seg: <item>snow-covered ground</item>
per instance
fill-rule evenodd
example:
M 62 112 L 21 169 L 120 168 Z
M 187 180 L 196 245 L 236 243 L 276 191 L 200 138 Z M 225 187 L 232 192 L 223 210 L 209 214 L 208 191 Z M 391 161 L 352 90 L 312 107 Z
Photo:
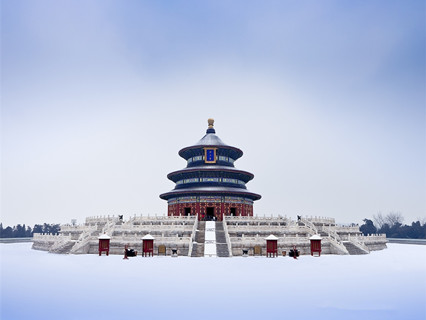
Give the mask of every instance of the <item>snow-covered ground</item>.
M 31 250 L 31 243 L 17 244 L 0 244 L 1 260 L 1 319 L 186 319 L 348 319 L 426 319 L 426 246 L 416 245 L 388 244 L 388 249 L 361 256 L 341 256 L 329 255 L 318 258 L 303 256 L 296 260 L 288 257 L 270 258 L 259 257 L 213 258 L 162 257 L 146 258 L 139 257 L 123 260 L 121 256 L 74 255 L 58 255 Z

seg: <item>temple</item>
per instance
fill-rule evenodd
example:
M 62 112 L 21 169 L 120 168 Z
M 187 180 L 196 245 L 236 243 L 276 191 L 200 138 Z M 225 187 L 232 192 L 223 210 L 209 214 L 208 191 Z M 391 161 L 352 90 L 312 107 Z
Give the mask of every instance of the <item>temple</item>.
M 65 254 L 121 254 L 125 253 L 125 260 L 130 256 L 138 256 L 149 257 L 160 255 L 200 257 L 265 256 L 269 257 L 309 255 L 316 256 L 327 254 L 351 255 L 366 254 L 372 251 L 386 248 L 386 236 L 382 234 L 362 235 L 358 225 L 338 225 L 334 218 L 298 215 L 295 219 L 280 215 L 262 216 L 253 214 L 253 203 L 262 197 L 248 190 L 246 184 L 255 177 L 252 173 L 236 169 L 233 163 L 244 155 L 240 149 L 226 144 L 216 135 L 213 119 L 209 119 L 206 135 L 194 145 L 181 149 L 178 154 L 188 163 L 185 168 L 171 173 L 166 177 L 175 183 L 174 189 L 159 196 L 168 202 L 167 215 L 148 215 L 130 216 L 125 219 L 123 215 L 87 217 L 85 223 L 78 225 L 74 223 L 62 225 L 60 233 L 56 235 L 46 234 L 34 234 L 33 249 Z
M 186 168 L 171 173 L 166 177 L 177 185 L 172 191 L 160 195 L 160 198 L 168 201 L 168 216 L 182 216 L 195 215 L 200 220 L 223 220 L 223 216 L 253 216 L 253 202 L 260 199 L 260 195 L 248 191 L 246 185 L 255 176 L 251 173 L 237 169 L 233 166 L 236 160 L 242 157 L 243 153 L 240 149 L 226 144 L 216 135 L 213 119 L 209 119 L 206 135 L 194 145 L 181 149 L 178 154 L 187 161 Z

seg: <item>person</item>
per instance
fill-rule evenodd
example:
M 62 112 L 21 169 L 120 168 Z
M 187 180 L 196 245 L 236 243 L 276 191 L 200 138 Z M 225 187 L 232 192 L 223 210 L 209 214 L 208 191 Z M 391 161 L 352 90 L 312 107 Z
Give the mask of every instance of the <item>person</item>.
M 293 252 L 294 250 L 294 254 L 293 258 L 296 259 L 297 259 L 298 255 L 298 249 L 297 251 L 296 246 L 294 246 Z
M 128 244 L 126 244 L 125 247 L 124 254 L 124 258 L 122 259 L 128 259 L 127 253 L 128 249 Z

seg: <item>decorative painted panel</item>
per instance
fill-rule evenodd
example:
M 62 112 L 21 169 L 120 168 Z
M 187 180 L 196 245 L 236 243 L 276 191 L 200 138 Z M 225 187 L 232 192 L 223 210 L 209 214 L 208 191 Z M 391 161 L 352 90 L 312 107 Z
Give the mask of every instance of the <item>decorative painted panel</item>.
M 205 153 L 204 157 L 205 163 L 216 163 L 216 152 L 217 148 L 204 148 Z
M 203 202 L 220 202 L 222 201 L 222 197 L 220 196 L 200 196 L 200 200 L 198 201 Z
M 221 179 L 219 178 L 201 178 L 200 181 L 203 182 L 220 182 Z

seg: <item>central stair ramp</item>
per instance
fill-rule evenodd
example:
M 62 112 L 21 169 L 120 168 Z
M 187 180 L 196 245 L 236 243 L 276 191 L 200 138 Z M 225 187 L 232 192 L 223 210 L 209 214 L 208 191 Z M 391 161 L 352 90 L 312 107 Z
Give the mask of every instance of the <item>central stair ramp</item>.
M 204 257 L 216 257 L 217 255 L 216 240 L 216 222 L 214 221 L 208 221 L 206 222 L 205 233 L 204 253 Z

